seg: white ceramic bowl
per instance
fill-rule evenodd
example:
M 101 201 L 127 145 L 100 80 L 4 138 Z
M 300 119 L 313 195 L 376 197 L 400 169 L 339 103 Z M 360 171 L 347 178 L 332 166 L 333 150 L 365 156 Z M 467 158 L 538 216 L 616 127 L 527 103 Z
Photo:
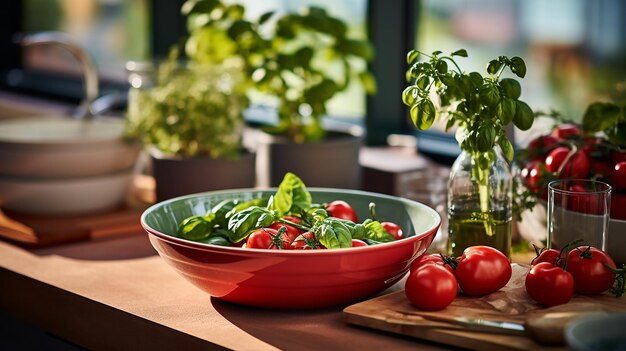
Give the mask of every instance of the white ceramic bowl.
M 0 177 L 0 208 L 17 212 L 41 215 L 69 215 L 102 212 L 113 209 L 122 205 L 126 198 L 133 179 L 134 168 L 102 176 L 95 176 L 57 179 L 53 178 L 41 179 L 34 179 L 14 177 Z
M 586 317 L 573 322 L 566 328 L 565 335 L 567 344 L 573 351 L 593 351 L 616 350 L 626 350 L 626 333 L 624 333 L 624 326 L 626 323 L 626 313 L 614 313 L 614 314 Z
M 14 118 L 0 121 L 0 176 L 39 178 L 56 178 L 97 176 L 114 173 L 131 168 L 137 161 L 141 146 L 138 142 L 130 142 L 123 139 L 124 122 L 121 118 L 100 117 L 84 120 L 58 116 L 34 117 Z

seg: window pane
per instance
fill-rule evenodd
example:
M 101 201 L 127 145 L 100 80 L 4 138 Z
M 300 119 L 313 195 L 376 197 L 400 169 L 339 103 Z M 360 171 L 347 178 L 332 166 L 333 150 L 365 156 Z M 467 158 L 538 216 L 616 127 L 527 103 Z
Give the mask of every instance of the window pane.
M 77 40 L 93 57 L 102 77 L 109 80 L 126 81 L 126 74 L 124 68 L 126 61 L 146 59 L 149 55 L 149 13 L 148 0 L 125 1 L 121 0 L 24 0 L 23 30 L 27 33 L 43 31 L 61 31 L 67 33 Z M 37 47 L 25 50 L 25 64 L 26 68 L 49 71 L 78 73 L 76 63 L 71 60 L 65 52 L 47 47 Z
M 522 98 L 535 110 L 548 111 L 552 109 L 558 110 L 567 118 L 580 121 L 587 105 L 593 101 L 624 98 L 624 84 L 626 80 L 626 67 L 623 63 L 626 50 L 626 22 L 623 15 L 626 11 L 626 3 L 619 0 L 454 0 L 422 0 L 416 48 L 428 52 L 439 50 L 448 52 L 461 48 L 467 49 L 471 57 L 459 60 L 464 70 L 476 70 L 484 74 L 487 61 L 500 55 L 519 56 L 525 60 L 528 68 L 526 77 L 519 81 L 522 85 Z M 539 121 L 530 133 L 516 132 L 516 139 L 522 144 L 531 136 L 545 131 L 547 121 Z
M 316 6 L 324 8 L 329 14 L 345 21 L 348 26 L 348 32 L 350 36 L 363 39 L 367 37 L 366 22 L 367 0 L 266 0 L 262 1 L 254 0 L 228 0 L 227 3 L 242 3 L 246 9 L 246 13 L 249 18 L 257 18 L 267 11 L 286 12 L 297 12 L 306 6 Z M 362 87 L 354 80 L 344 92 L 339 93 L 329 102 L 328 111 L 330 116 L 345 118 L 362 118 L 365 113 L 365 93 Z M 271 104 L 271 99 L 261 96 L 255 96 L 253 99 L 256 104 Z M 340 74 L 341 66 L 332 66 L 323 66 L 333 73 Z

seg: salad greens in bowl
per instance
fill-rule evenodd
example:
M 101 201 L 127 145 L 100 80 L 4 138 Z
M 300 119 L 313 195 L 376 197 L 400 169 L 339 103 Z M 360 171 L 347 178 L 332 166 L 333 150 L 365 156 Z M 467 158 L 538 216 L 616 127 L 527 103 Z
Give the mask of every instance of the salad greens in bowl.
M 223 300 L 252 306 L 291 309 L 313 308 L 345 305 L 371 296 L 384 290 L 402 278 L 408 270 L 412 260 L 422 255 L 431 244 L 440 224 L 440 218 L 436 211 L 421 203 L 397 197 L 361 191 L 324 188 L 307 188 L 297 176 L 289 173 L 277 189 L 240 189 L 216 191 L 183 196 L 155 204 L 144 212 L 141 222 L 152 244 L 161 257 L 181 275 L 212 296 Z

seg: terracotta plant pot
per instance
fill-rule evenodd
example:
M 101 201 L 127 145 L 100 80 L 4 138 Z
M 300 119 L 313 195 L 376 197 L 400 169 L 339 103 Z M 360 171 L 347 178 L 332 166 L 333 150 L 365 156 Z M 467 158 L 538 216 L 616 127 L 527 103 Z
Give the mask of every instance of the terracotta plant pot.
M 215 190 L 228 189 L 251 188 L 255 186 L 255 154 L 247 151 L 241 153 L 238 160 L 199 158 L 188 158 L 164 155 L 151 149 L 152 172 L 156 183 L 156 197 L 158 202 L 175 197 L 189 194 Z
M 358 189 L 361 184 L 361 169 L 359 163 L 359 150 L 362 143 L 362 136 L 337 131 L 329 131 L 326 138 L 322 141 L 305 143 L 300 144 L 292 142 L 285 137 L 272 135 L 261 132 L 257 138 L 257 184 L 262 187 L 275 187 L 281 182 L 286 172 L 292 172 L 302 179 L 307 186 Z

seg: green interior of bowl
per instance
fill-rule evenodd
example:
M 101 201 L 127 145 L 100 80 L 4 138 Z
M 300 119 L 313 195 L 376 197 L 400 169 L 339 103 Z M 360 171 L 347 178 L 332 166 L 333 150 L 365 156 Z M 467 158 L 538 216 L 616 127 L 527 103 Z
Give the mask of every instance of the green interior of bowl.
M 375 202 L 378 221 L 389 221 L 397 223 L 403 230 L 405 236 L 412 236 L 418 233 L 423 233 L 436 226 L 440 221 L 439 216 L 434 210 L 423 204 L 397 197 L 361 191 L 338 189 L 309 188 L 314 203 L 323 203 L 335 200 L 344 200 L 353 206 L 360 222 L 370 217 L 369 210 L 369 202 Z M 179 222 L 188 217 L 195 215 L 204 215 L 214 206 L 220 202 L 227 199 L 249 200 L 260 197 L 269 196 L 275 193 L 275 189 L 267 190 L 233 190 L 217 191 L 191 195 L 161 202 L 146 210 L 143 216 L 143 222 L 153 229 L 165 234 L 175 236 Z

